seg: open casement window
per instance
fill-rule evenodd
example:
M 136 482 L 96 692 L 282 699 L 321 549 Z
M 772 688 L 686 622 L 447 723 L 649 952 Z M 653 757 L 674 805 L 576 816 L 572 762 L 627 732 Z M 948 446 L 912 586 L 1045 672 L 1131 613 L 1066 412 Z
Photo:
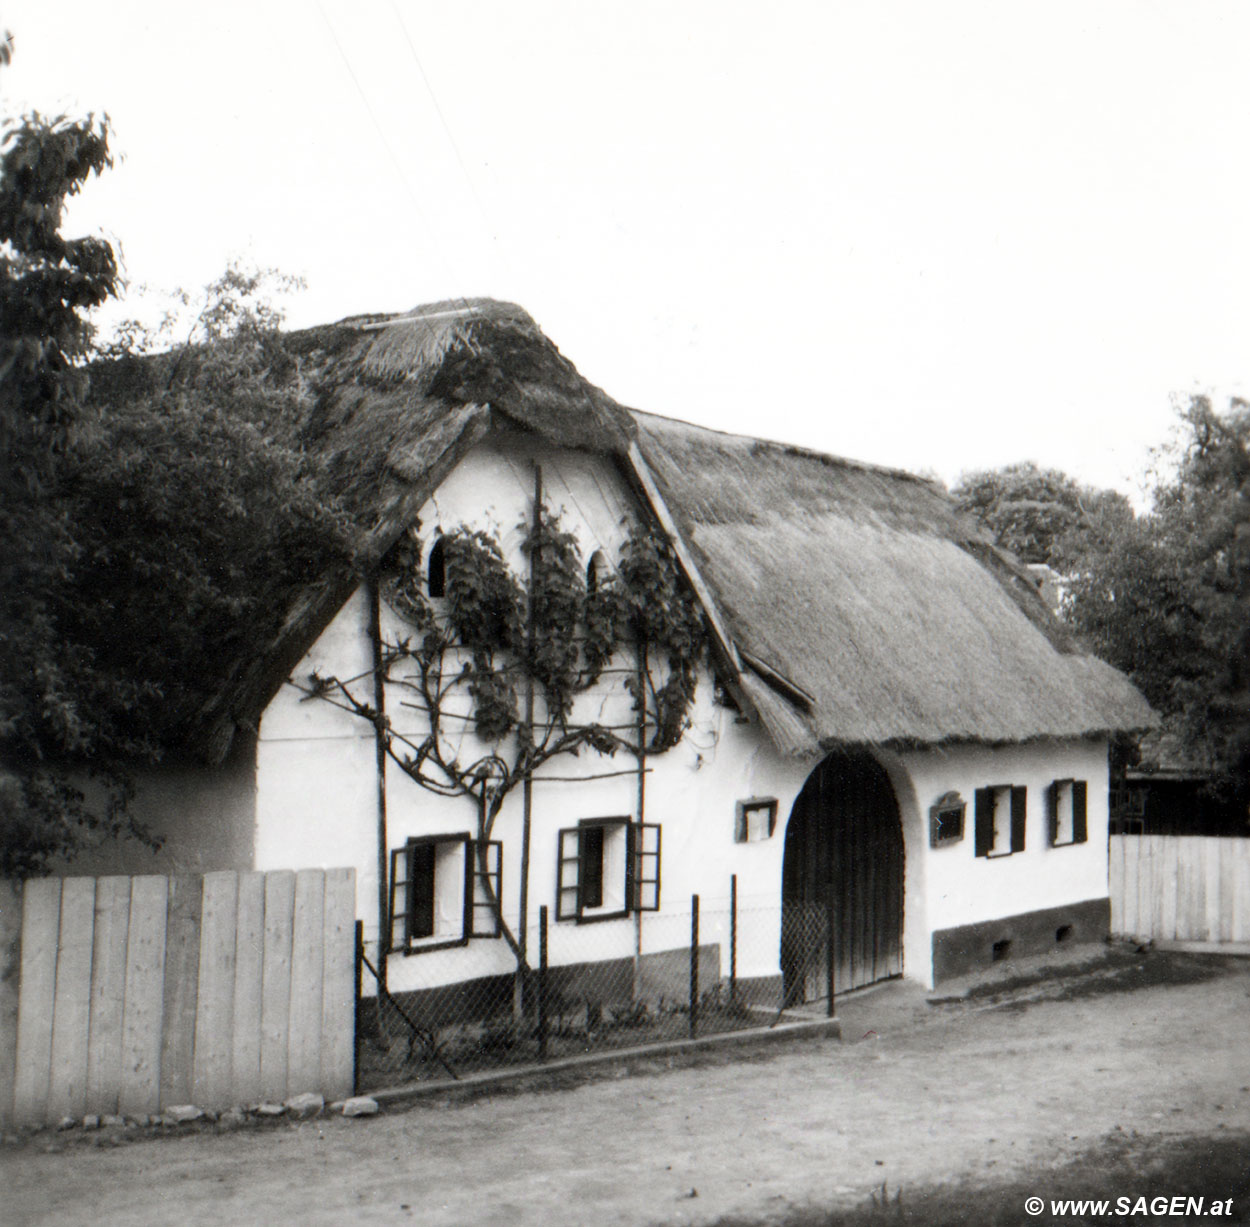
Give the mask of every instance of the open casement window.
M 632 823 L 627 817 L 584 819 L 576 827 L 559 830 L 556 919 L 583 922 L 621 918 L 636 910 L 658 910 L 660 893 L 660 829 L 657 825 Z
M 1025 786 L 997 785 L 976 790 L 974 812 L 974 850 L 977 857 L 994 858 L 1024 851 L 1027 808 L 1027 790 Z
M 476 842 L 464 834 L 412 838 L 391 852 L 389 907 L 389 952 L 415 953 L 465 944 L 471 936 L 497 936 L 499 919 L 490 903 L 487 882 L 498 898 L 501 875 L 501 846 L 494 841 L 486 846 L 486 872 L 478 862 Z
M 1050 846 L 1055 847 L 1087 842 L 1087 782 L 1083 780 L 1054 780 L 1047 790 L 1048 833 Z
M 778 805 L 777 798 L 754 798 L 737 802 L 735 808 L 735 817 L 734 840 L 739 843 L 760 842 L 771 838 L 775 830 Z

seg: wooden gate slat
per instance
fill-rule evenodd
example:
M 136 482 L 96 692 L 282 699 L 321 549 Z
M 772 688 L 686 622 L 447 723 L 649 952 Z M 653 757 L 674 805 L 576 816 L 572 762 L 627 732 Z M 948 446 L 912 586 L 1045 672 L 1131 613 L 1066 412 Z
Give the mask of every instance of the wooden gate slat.
M 289 1093 L 295 1094 L 316 1089 L 320 1076 L 320 1047 L 322 1030 L 325 881 L 324 870 L 300 870 L 296 876 L 294 903 L 293 942 L 288 1032 L 289 1037 L 287 1084 Z
M 202 898 L 202 879 L 198 876 L 178 876 L 170 880 L 164 985 L 160 1093 L 162 1107 L 191 1103 Z
M 20 986 L 22 889 L 19 881 L 0 880 L 0 1128 L 5 1128 L 13 1123 Z
M 23 897 L 21 954 L 21 995 L 19 1003 L 14 1099 L 14 1122 L 20 1125 L 41 1125 L 46 1123 L 49 1089 L 57 954 L 60 920 L 61 879 L 45 878 L 25 882 Z
M 87 1095 L 88 1045 L 95 896 L 95 878 L 73 877 L 63 880 L 53 1021 L 48 1113 L 50 1121 L 66 1117 L 81 1118 L 86 1111 Z
M 231 1093 L 231 1066 L 236 968 L 236 929 L 238 905 L 238 873 L 228 871 L 205 874 L 203 882 L 200 935 L 199 972 L 196 999 L 192 1101 L 199 1106 L 209 1108 L 228 1107 L 234 1102 Z
M 238 877 L 234 1001 L 234 1022 L 231 1059 L 231 1079 L 232 1097 L 237 1103 L 251 1104 L 261 1096 L 261 1034 L 264 933 L 265 876 L 262 872 L 242 872 Z
M 127 950 L 125 1000 L 123 1013 L 122 1082 L 119 1100 L 120 1111 L 129 1115 L 152 1115 L 160 1108 L 160 1072 L 168 881 L 165 877 L 144 875 L 132 879 Z
M 295 875 L 293 871 L 271 871 L 265 877 L 264 957 L 262 976 L 261 1055 L 260 1073 L 262 1098 L 279 1101 L 286 1098 L 289 1042 L 289 1026 Z
M 126 974 L 126 957 L 130 902 L 130 878 L 110 875 L 96 882 L 90 1016 L 88 1039 L 87 1110 L 101 1115 L 118 1113 L 121 1082 L 123 1015 Z
M 322 985 L 323 989 L 322 1027 L 320 1047 L 320 1083 L 324 1096 L 337 1098 L 351 1094 L 353 1090 L 355 1027 L 355 874 L 353 869 L 333 869 L 326 872 L 325 894 Z

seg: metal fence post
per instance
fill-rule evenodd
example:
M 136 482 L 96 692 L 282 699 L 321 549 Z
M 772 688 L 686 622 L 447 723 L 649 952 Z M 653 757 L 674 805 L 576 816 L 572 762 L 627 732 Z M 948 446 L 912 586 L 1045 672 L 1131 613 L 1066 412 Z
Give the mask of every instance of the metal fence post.
M 539 910 L 540 940 L 540 956 L 537 992 L 538 1002 L 538 1048 L 540 1060 L 547 1057 L 547 986 L 548 960 L 548 905 L 541 905 Z
M 359 1092 L 360 1074 L 361 1022 L 363 974 L 363 922 L 358 919 L 355 924 L 354 977 L 355 999 L 353 1045 L 353 1093 Z
M 835 1017 L 835 949 L 834 945 L 835 927 L 835 905 L 832 899 L 827 902 L 826 915 L 826 960 L 828 996 L 827 1003 L 827 1017 L 831 1018 Z
M 730 1004 L 736 1003 L 737 959 L 737 877 L 735 873 L 731 878 L 730 907 Z
M 698 1022 L 699 985 L 698 964 L 699 936 L 699 896 L 695 893 L 692 898 L 690 973 L 690 996 L 689 1025 L 691 1039 L 697 1036 Z

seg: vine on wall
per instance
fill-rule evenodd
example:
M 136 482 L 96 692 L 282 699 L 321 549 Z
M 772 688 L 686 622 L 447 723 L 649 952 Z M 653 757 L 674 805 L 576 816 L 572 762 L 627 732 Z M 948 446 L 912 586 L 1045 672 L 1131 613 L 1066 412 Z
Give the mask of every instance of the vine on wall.
M 379 578 L 380 595 L 405 623 L 405 634 L 386 638 L 381 646 L 383 682 L 400 693 L 402 706 L 425 715 L 422 734 L 401 733 L 373 703 L 373 678 L 311 677 L 306 691 L 374 723 L 390 760 L 418 785 L 441 796 L 462 796 L 476 808 L 481 876 L 503 935 L 525 973 L 528 969 L 521 947 L 490 887 L 486 864 L 487 846 L 507 795 L 554 758 L 588 749 L 608 758 L 623 750 L 640 760 L 676 747 L 688 726 L 705 639 L 701 613 L 666 540 L 641 523 L 633 522 L 620 549 L 617 569 L 590 585 L 575 537 L 562 526 L 559 513 L 539 500 L 532 521 L 522 524 L 527 574 L 518 577 L 508 565 L 498 541 L 487 532 L 462 527 L 440 537 L 444 565 L 444 596 L 428 597 L 421 542 L 410 535 L 402 538 L 384 560 Z M 618 676 L 632 699 L 633 722 L 618 725 L 577 718 L 577 700 L 606 678 Z M 467 722 L 484 752 L 461 762 Z

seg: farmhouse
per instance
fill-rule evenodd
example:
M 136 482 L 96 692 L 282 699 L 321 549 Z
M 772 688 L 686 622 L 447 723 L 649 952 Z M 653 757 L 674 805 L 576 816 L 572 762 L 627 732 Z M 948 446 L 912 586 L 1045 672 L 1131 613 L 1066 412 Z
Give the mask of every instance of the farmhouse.
M 1083 651 L 1049 612 L 1028 575 L 926 479 L 626 409 L 584 381 L 520 308 L 487 300 L 436 304 L 401 317 L 349 320 L 333 328 L 334 352 L 310 433 L 355 512 L 372 572 L 319 574 L 292 596 L 281 633 L 234 672 L 204 721 L 219 766 L 153 781 L 149 812 L 164 812 L 164 865 L 185 870 L 355 865 L 366 948 L 398 992 L 509 976 L 546 905 L 552 965 L 645 964 L 682 945 L 691 898 L 738 902 L 737 977 L 799 1000 L 826 992 L 825 930 L 809 918 L 833 915 L 838 991 L 903 974 L 927 985 L 1005 957 L 1107 935 L 1108 736 L 1152 724 L 1150 708 L 1121 674 Z M 527 534 L 544 508 L 571 539 L 590 590 L 612 581 L 637 525 L 667 544 L 707 635 L 672 745 L 609 756 L 590 747 L 549 759 L 502 801 L 488 831 L 472 798 L 422 788 L 402 766 L 431 741 L 431 700 L 415 702 L 416 650 L 429 628 L 403 593 L 445 620 L 453 542 L 481 532 L 514 576 L 528 574 Z M 570 720 L 628 732 L 638 719 L 633 658 L 619 652 L 572 702 Z M 439 713 L 438 753 L 490 776 L 491 749 L 466 700 Z M 704 940 L 724 975 L 716 928 Z

